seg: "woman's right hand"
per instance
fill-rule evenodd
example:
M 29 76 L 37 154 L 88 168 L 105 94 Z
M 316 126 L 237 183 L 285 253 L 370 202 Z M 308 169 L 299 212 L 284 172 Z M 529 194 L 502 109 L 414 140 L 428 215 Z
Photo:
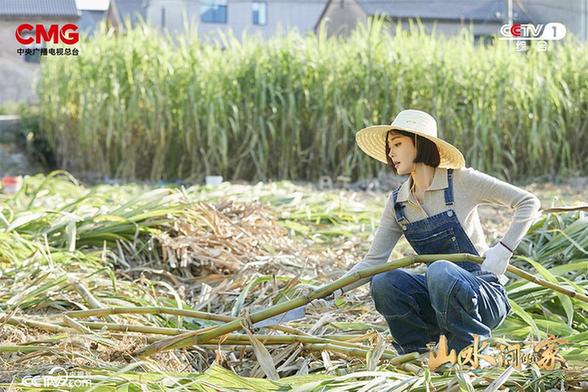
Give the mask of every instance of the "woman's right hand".
M 308 304 L 312 307 L 329 307 L 331 302 L 334 304 L 337 299 L 338 298 L 343 295 L 342 289 L 337 289 L 326 297 L 313 300 Z M 295 298 L 302 295 L 307 296 L 309 293 L 318 289 L 323 286 L 312 285 L 310 284 L 299 284 L 294 290 Z

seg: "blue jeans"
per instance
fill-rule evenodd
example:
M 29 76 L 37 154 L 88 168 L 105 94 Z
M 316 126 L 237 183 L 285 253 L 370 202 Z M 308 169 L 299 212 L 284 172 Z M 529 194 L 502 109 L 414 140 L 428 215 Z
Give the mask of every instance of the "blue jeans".
M 511 308 L 504 288 L 498 281 L 496 274 L 485 271 L 469 272 L 450 261 L 439 260 L 429 264 L 425 274 L 417 274 L 404 269 L 397 269 L 378 274 L 371 278 L 370 289 L 377 311 L 385 317 L 394 340 L 393 345 L 400 354 L 416 351 L 423 353 L 428 351 L 427 343 L 432 342 L 437 343 L 441 334 L 446 335 L 448 342 L 448 350 L 455 349 L 457 353 L 474 342 L 472 334 L 478 335 L 480 342 L 491 337 L 491 331 L 503 322 Z

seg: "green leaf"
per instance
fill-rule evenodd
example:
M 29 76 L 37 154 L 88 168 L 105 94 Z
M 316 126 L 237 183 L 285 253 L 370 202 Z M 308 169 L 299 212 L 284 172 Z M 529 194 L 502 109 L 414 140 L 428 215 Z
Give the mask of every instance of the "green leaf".
M 564 294 L 557 292 L 556 294 L 562 305 L 566 314 L 568 321 L 567 320 L 568 326 L 572 325 L 574 314 L 574 307 L 572 301 L 570 297 Z M 525 260 L 531 264 L 541 275 L 544 279 L 554 284 L 559 285 L 557 278 L 550 273 L 547 269 L 537 262 L 527 257 L 521 256 L 521 258 Z
M 540 331 L 532 316 L 528 313 L 519 305 L 514 301 L 509 298 L 509 304 L 511 305 L 512 311 L 530 326 L 534 335 L 538 338 L 545 336 L 545 334 Z
M 463 372 L 459 370 L 457 370 L 456 375 L 457 380 L 461 391 L 471 392 L 475 392 L 475 389 L 469 376 L 467 372 Z
M 9 232 L 15 229 L 25 225 L 31 222 L 41 218 L 45 216 L 47 214 L 43 213 L 28 213 L 26 214 L 21 216 L 12 221 L 8 227 L 6 228 L 6 232 Z

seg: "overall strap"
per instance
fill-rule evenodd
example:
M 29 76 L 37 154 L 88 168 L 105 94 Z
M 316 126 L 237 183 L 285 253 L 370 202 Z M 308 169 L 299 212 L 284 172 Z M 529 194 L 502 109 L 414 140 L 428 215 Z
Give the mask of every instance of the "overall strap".
M 396 219 L 399 224 L 405 224 L 409 223 L 409 222 L 404 213 L 404 211 L 405 205 L 397 202 L 397 197 L 400 187 L 393 192 L 393 200 Z
M 446 188 L 444 193 L 445 197 L 445 204 L 450 207 L 454 205 L 453 186 L 453 169 L 451 168 L 447 170 L 448 187 Z

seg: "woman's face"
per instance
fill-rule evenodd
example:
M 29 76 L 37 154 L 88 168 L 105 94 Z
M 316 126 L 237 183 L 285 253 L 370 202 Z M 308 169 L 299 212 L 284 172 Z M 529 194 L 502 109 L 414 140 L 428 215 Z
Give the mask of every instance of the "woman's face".
M 388 136 L 388 142 L 390 150 L 389 155 L 395 166 L 398 175 L 406 175 L 411 173 L 413 168 L 413 163 L 416 158 L 416 154 L 417 152 L 412 137 L 404 136 L 394 132 L 390 132 Z

